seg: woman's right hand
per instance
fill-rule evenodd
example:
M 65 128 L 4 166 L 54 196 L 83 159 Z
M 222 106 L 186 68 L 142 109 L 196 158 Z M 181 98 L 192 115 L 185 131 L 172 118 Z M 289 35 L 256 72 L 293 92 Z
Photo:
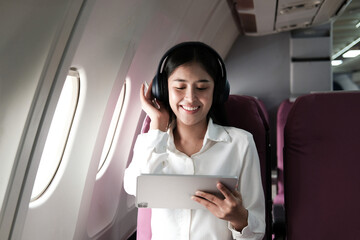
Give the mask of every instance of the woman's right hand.
M 169 123 L 169 113 L 165 107 L 161 102 L 156 99 L 154 99 L 151 93 L 152 85 L 152 80 L 145 94 L 144 88 L 145 90 L 145 84 L 143 83 L 140 90 L 140 99 L 142 107 L 142 108 L 150 118 L 151 119 L 150 128 L 151 129 L 158 129 L 165 132 L 167 131 Z

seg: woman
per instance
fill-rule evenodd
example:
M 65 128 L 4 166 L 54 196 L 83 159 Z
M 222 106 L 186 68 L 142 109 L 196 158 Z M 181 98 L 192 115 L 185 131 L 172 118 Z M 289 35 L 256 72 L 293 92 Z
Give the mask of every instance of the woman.
M 208 193 L 198 191 L 191 199 L 205 206 L 208 210 L 172 209 L 153 209 L 151 223 L 153 239 L 262 239 L 265 229 L 265 205 L 261 181 L 258 155 L 251 134 L 243 130 L 219 125 L 214 122 L 221 123 L 223 104 L 227 98 L 229 90 L 224 64 L 218 54 L 211 48 L 203 43 L 195 42 L 190 42 L 177 45 L 166 53 L 160 62 L 158 72 L 147 92 L 144 94 L 144 84 L 141 88 L 140 97 L 143 109 L 151 119 L 149 133 L 139 135 L 134 148 L 134 156 L 132 162 L 125 172 L 124 187 L 129 194 L 135 195 L 136 185 L 136 177 L 143 173 L 218 175 L 239 176 L 238 189 L 228 189 L 219 182 L 217 187 L 223 195 L 225 199 L 220 198 Z M 154 94 L 158 99 L 152 99 Z

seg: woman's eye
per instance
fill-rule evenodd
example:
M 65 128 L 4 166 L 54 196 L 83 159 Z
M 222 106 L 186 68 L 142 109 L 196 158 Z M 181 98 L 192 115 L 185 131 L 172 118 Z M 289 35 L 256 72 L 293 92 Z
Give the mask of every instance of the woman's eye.
M 204 90 L 208 89 L 205 87 L 198 87 L 197 89 L 201 91 Z
M 174 87 L 178 90 L 186 89 L 185 88 L 185 87 Z

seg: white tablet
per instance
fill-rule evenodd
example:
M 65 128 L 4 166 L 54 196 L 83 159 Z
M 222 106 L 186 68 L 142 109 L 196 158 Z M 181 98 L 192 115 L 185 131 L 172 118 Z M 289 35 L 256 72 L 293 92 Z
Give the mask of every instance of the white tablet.
M 153 174 L 145 174 L 139 176 L 137 180 L 136 206 L 139 208 L 157 208 L 180 209 L 205 209 L 205 207 L 191 199 L 197 190 L 199 190 L 222 196 L 221 192 L 217 188 L 216 186 L 219 181 L 231 190 L 235 190 L 238 180 L 237 176 L 222 176 L 200 175 L 167 175 L 163 174 L 159 175 Z

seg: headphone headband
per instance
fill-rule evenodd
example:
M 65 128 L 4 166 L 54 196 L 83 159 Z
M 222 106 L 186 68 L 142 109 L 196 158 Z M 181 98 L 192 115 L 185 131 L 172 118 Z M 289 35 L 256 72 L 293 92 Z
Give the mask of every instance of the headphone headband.
M 157 74 L 162 74 L 163 69 L 168 58 L 174 51 L 179 49 L 180 48 L 188 46 L 200 46 L 205 48 L 208 50 L 216 57 L 221 69 L 222 77 L 222 78 L 226 78 L 226 70 L 225 65 L 220 55 L 212 48 L 204 43 L 200 42 L 193 41 L 191 42 L 183 42 L 176 45 L 171 48 L 167 51 L 165 53 L 161 59 L 157 70 Z

